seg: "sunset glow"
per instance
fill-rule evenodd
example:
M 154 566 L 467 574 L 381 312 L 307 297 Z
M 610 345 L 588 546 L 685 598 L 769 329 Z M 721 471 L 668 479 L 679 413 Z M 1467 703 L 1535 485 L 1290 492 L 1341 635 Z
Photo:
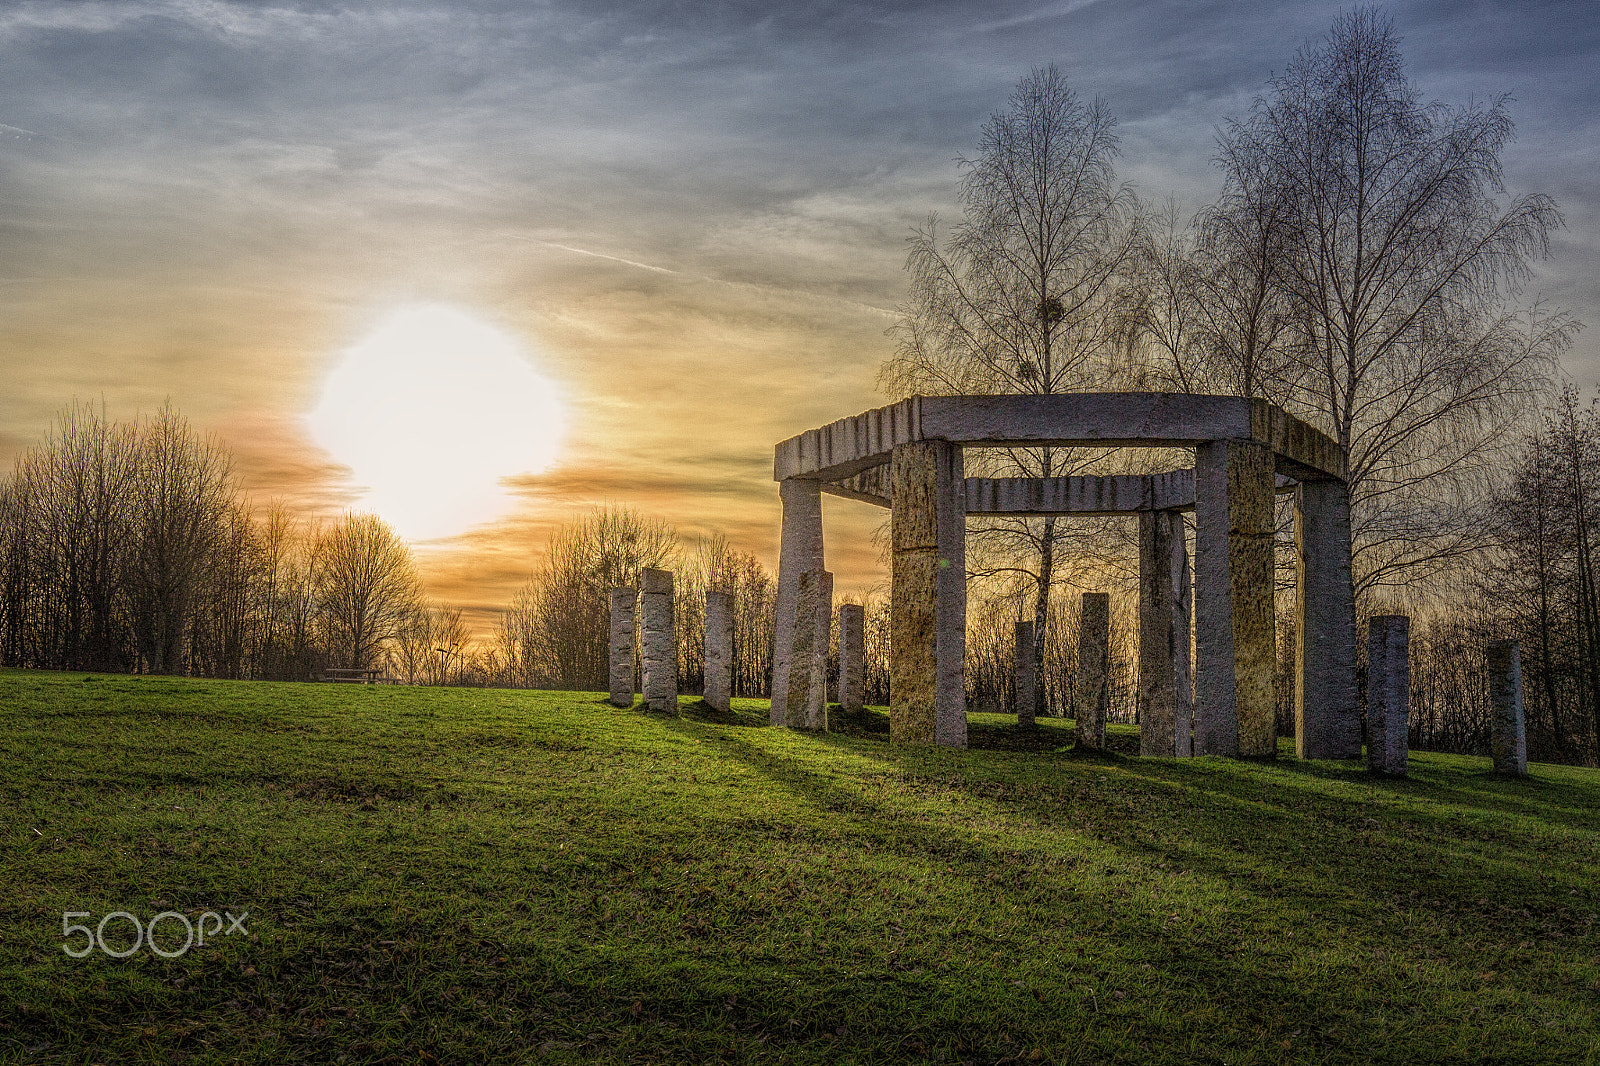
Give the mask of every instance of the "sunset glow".
M 402 535 L 415 541 L 449 537 L 504 515 L 515 501 L 501 482 L 510 476 L 542 472 L 556 460 L 563 429 L 563 413 L 553 385 L 534 370 L 522 345 L 507 333 L 454 308 L 438 305 L 408 306 L 388 317 L 366 338 L 342 354 L 323 384 L 318 405 L 307 417 L 314 441 L 351 471 L 353 481 L 365 492 L 357 506 L 377 513 Z

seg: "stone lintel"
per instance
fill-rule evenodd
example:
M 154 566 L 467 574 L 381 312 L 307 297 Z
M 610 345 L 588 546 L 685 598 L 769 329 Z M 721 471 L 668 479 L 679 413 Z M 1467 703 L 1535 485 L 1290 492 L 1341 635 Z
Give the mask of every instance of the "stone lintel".
M 1253 440 L 1268 447 L 1289 466 L 1325 477 L 1344 478 L 1344 457 L 1335 443 L 1314 428 L 1265 401 L 1236 397 L 1143 392 L 1139 393 L 1087 393 L 1041 396 L 964 396 L 916 397 L 834 422 L 778 443 L 774 455 L 774 480 L 803 477 L 836 482 L 886 462 L 896 445 L 933 438 L 973 446 L 1074 446 L 1187 447 L 1217 440 Z
M 1271 449 L 1276 457 L 1278 472 L 1302 479 L 1331 477 L 1343 481 L 1347 476 L 1347 463 L 1344 453 L 1334 440 L 1314 427 L 1264 400 L 1252 400 L 1250 437 Z
M 1045 478 L 965 478 L 966 511 L 969 516 L 1013 515 L 1050 516 L 1096 515 L 1103 516 L 1131 516 L 1151 511 L 1192 511 L 1194 507 L 1194 470 L 1182 469 L 1149 475 L 1080 476 Z M 870 468 L 840 481 L 819 483 L 823 492 L 888 508 L 891 504 L 886 466 Z M 1275 478 L 1275 491 L 1280 494 L 1294 493 L 1296 481 L 1281 474 Z

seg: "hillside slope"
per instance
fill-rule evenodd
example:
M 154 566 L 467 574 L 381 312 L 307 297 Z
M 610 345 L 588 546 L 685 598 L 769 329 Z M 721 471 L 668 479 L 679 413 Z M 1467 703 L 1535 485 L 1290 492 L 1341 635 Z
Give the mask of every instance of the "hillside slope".
M 1495 779 L 1486 760 L 1416 754 L 1410 782 L 1373 780 L 1354 764 L 1080 757 L 1057 722 L 1028 750 L 906 750 L 883 743 L 881 714 L 851 723 L 850 735 L 808 736 L 765 727 L 765 703 L 740 701 L 727 720 L 661 718 L 608 708 L 596 694 L 222 682 L 4 671 L 0 686 L 0 1061 L 697 1062 L 1595 1062 L 1600 1021 L 1600 773 L 1538 764 L 1526 782 Z M 117 910 L 147 922 L 159 912 L 248 914 L 246 929 L 178 955 L 66 956 L 62 914 L 93 926 Z M 977 743 L 1011 744 L 1005 718 L 974 717 Z M 103 928 L 112 951 L 133 944 L 132 924 L 119 916 Z M 166 918 L 156 941 L 170 955 L 184 943 L 182 923 Z

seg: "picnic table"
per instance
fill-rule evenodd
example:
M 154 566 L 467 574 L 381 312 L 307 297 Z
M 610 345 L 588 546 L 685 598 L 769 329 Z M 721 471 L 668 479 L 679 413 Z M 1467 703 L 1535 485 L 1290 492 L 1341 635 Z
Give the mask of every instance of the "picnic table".
M 386 676 L 381 669 L 325 669 L 321 680 L 329 682 L 367 684 L 398 684 L 400 679 Z

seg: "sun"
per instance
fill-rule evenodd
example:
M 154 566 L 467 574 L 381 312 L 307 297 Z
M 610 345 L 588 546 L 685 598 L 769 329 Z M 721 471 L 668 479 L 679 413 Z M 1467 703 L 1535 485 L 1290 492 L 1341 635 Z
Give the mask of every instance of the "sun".
M 359 505 L 379 515 L 408 540 L 423 541 L 453 536 L 506 514 L 514 503 L 502 481 L 510 476 L 543 471 L 557 459 L 563 428 L 562 408 L 554 386 L 534 369 L 522 344 L 505 332 L 453 307 L 433 304 L 406 307 L 393 313 L 366 338 L 344 352 L 325 380 L 318 404 L 307 416 L 313 440 L 349 469 L 364 495 Z

